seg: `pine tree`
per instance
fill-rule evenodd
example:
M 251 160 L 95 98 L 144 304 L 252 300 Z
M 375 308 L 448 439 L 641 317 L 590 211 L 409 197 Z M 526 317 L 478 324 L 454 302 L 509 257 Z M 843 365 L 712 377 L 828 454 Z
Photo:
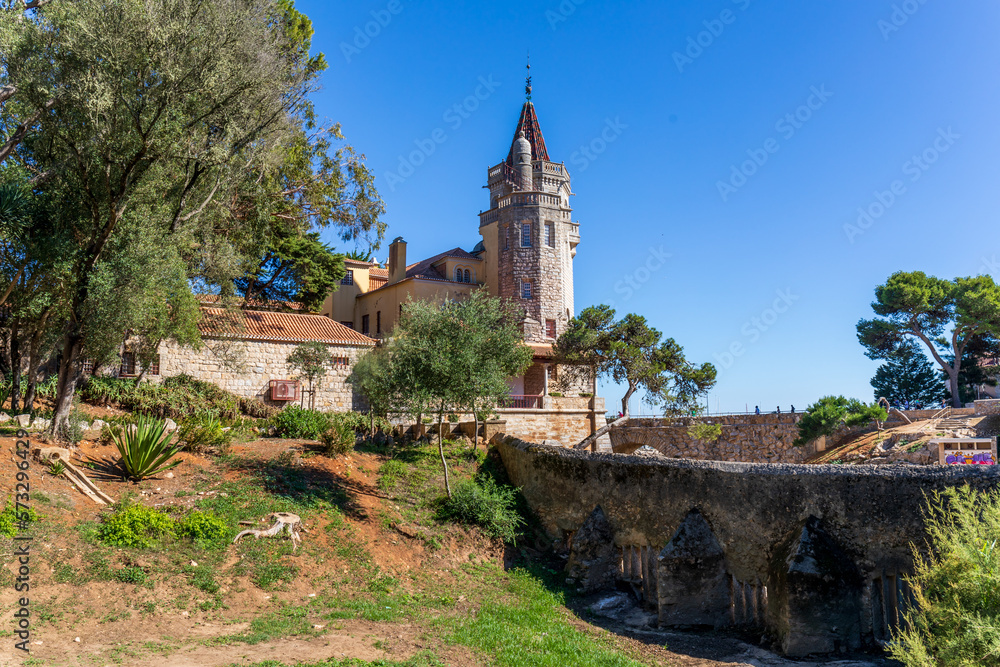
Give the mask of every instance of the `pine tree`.
M 880 366 L 871 381 L 875 391 L 875 399 L 885 398 L 893 405 L 928 405 L 940 401 L 942 397 L 948 395 L 947 386 L 942 382 L 940 372 L 936 370 L 929 360 L 915 344 L 911 343 L 901 347 L 898 351 L 888 357 L 888 362 Z

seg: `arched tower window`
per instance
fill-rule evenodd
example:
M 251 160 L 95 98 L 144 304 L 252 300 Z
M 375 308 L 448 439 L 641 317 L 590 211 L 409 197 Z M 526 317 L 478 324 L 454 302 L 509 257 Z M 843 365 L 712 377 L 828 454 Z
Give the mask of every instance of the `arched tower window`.
M 467 268 L 464 272 L 464 281 L 465 283 L 469 283 L 471 282 L 470 277 L 470 272 Z
M 455 271 L 455 281 L 458 282 L 462 282 L 463 280 L 463 276 L 461 268 L 456 268 Z

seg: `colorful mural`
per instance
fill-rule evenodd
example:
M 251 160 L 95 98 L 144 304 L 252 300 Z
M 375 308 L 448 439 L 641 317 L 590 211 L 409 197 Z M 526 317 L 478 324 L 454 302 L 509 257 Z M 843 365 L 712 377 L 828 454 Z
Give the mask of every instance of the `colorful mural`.
M 948 451 L 945 460 L 946 464 L 953 465 L 970 465 L 974 464 L 985 465 L 996 465 L 992 451 Z

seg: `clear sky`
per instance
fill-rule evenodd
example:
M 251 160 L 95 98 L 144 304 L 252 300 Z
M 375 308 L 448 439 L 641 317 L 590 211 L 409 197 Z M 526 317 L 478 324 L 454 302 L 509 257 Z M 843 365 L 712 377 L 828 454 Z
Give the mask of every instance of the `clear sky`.
M 565 162 L 572 176 L 574 216 L 583 236 L 575 261 L 575 306 L 611 303 L 620 313 L 636 312 L 683 346 L 689 359 L 716 363 L 720 375 L 708 401 L 711 411 L 802 408 L 824 394 L 873 399 L 869 380 L 878 364 L 866 358 L 854 332 L 857 319 L 870 316 L 874 288 L 896 270 L 920 270 L 945 278 L 989 272 L 1000 280 L 1000 177 L 1000 4 L 993 0 L 856 0 L 768 3 L 757 0 L 648 1 L 546 0 L 503 2 L 372 1 L 340 2 L 299 1 L 296 6 L 315 22 L 314 48 L 326 53 L 330 66 L 315 98 L 320 116 L 341 123 L 349 142 L 366 155 L 387 205 L 388 239 L 376 256 L 385 260 L 389 239 L 403 235 L 413 261 L 459 245 L 469 251 L 478 241 L 478 212 L 487 207 L 486 168 L 505 158 L 524 97 L 525 54 L 530 51 L 535 105 L 551 159 Z M 622 390 L 604 386 L 609 409 L 616 409 Z

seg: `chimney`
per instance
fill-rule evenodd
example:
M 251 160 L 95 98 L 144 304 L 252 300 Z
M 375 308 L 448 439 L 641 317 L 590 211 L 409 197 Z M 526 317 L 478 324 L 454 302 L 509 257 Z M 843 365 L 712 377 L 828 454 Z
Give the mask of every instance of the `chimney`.
M 399 282 L 405 278 L 406 272 L 406 243 L 402 237 L 396 237 L 392 242 L 389 249 L 388 272 L 388 284 L 394 284 Z

